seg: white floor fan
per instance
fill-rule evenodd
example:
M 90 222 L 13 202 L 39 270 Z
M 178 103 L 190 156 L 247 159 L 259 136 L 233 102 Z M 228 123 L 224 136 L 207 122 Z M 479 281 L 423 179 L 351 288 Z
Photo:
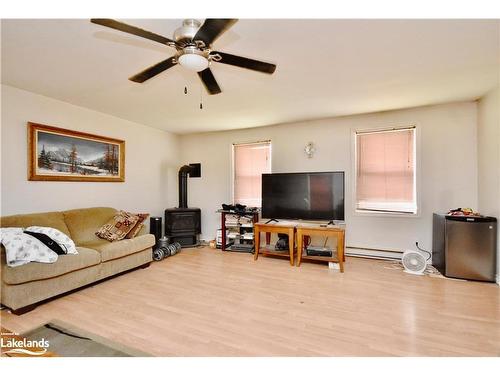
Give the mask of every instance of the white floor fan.
M 416 246 L 418 250 L 408 250 L 403 253 L 401 260 L 404 268 L 404 272 L 415 275 L 423 275 L 427 267 L 427 262 L 431 257 L 431 253 L 419 247 L 418 242 L 416 242 Z M 428 255 L 427 260 L 422 252 L 427 253 Z

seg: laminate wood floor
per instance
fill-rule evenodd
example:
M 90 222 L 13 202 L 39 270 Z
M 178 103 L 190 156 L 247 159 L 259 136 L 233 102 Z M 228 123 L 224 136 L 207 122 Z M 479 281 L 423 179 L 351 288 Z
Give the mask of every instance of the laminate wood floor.
M 500 289 L 496 284 L 460 281 L 426 276 L 413 276 L 387 267 L 389 262 L 348 257 L 344 275 L 322 264 L 305 263 L 299 268 L 290 266 L 287 260 L 261 256 L 255 263 L 251 254 L 233 253 L 205 248 L 186 250 L 146 269 L 134 271 L 47 303 L 21 317 L 1 310 L 1 325 L 13 331 L 21 333 L 54 319 L 61 320 L 112 340 L 160 356 L 500 356 Z

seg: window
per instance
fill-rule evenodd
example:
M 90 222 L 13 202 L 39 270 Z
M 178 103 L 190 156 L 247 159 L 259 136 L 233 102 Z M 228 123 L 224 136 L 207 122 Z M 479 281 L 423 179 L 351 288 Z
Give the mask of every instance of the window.
M 415 214 L 417 210 L 416 192 L 415 137 L 415 127 L 407 128 L 365 132 L 356 132 L 355 138 L 356 156 L 356 211 L 369 211 L 396 213 L 408 213 Z
M 234 184 L 233 199 L 234 203 L 238 203 L 252 207 L 260 207 L 261 203 L 262 173 L 271 173 L 271 144 L 269 140 L 261 142 L 246 144 L 233 144 L 233 168 Z

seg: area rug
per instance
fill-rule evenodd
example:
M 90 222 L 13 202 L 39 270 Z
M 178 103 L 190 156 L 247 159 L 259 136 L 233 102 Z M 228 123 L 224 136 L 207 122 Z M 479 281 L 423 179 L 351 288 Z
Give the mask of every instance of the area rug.
M 49 343 L 48 350 L 56 356 L 61 357 L 150 357 L 151 355 L 146 353 L 123 345 L 73 326 L 68 323 L 54 320 L 46 324 L 24 333 L 20 335 L 28 340 L 38 341 L 43 339 Z

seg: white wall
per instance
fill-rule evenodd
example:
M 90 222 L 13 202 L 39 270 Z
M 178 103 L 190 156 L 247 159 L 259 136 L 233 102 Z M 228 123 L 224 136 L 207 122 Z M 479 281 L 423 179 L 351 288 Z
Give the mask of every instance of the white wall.
M 215 232 L 219 225 L 219 216 L 214 212 L 223 204 L 231 201 L 231 143 L 272 139 L 272 172 L 329 171 L 346 171 L 346 205 L 347 245 L 401 250 L 413 248 L 416 240 L 427 249 L 431 249 L 432 233 L 432 212 L 446 212 L 449 208 L 464 207 L 477 208 L 477 131 L 477 104 L 473 101 L 379 113 L 294 123 L 241 130 L 180 136 L 181 160 L 185 163 L 201 162 L 203 177 L 188 179 L 188 205 L 202 208 L 202 238 L 210 239 L 215 237 Z M 420 213 L 419 217 L 376 217 L 356 216 L 353 209 L 352 188 L 352 166 L 351 155 L 352 133 L 355 129 L 401 126 L 417 124 L 419 136 L 418 158 Z M 317 151 L 313 159 L 308 159 L 303 150 L 308 141 L 314 141 Z
M 478 105 L 478 181 L 479 209 L 483 214 L 493 216 L 500 220 L 500 88 L 498 87 L 479 100 Z M 500 245 L 497 248 L 497 282 L 500 283 Z M 497 238 L 500 242 L 500 224 Z
M 445 211 L 452 207 L 478 207 L 478 180 L 482 191 L 490 191 L 490 183 L 482 184 L 483 174 L 490 176 L 481 166 L 491 158 L 480 149 L 480 174 L 478 179 L 477 136 L 481 146 L 492 139 L 489 134 L 494 125 L 487 125 L 477 132 L 477 104 L 473 102 L 458 103 L 363 115 L 293 123 L 250 129 L 179 136 L 8 86 L 2 85 L 1 174 L 1 214 L 5 215 L 95 206 L 110 206 L 135 211 L 145 211 L 161 217 L 165 208 L 177 205 L 177 170 L 181 163 L 202 162 L 202 177 L 188 179 L 189 206 L 202 208 L 202 239 L 214 238 L 220 217 L 215 212 L 221 204 L 231 200 L 231 143 L 272 139 L 272 167 L 274 172 L 284 172 L 344 170 L 346 174 L 346 216 L 348 245 L 402 250 L 412 248 L 416 239 L 426 248 L 431 249 L 432 229 L 432 212 Z M 351 158 L 352 132 L 357 129 L 399 126 L 417 124 L 419 136 L 419 155 L 418 159 L 420 212 L 418 217 L 368 217 L 354 215 L 352 195 L 352 162 Z M 126 140 L 126 181 L 122 183 L 75 182 L 40 182 L 27 180 L 27 120 Z M 498 99 L 498 92 L 479 101 L 481 123 L 493 124 L 491 114 Z M 302 150 L 308 141 L 314 141 L 317 151 L 313 159 L 308 159 Z M 479 208 L 486 213 L 484 207 L 488 194 L 494 199 L 494 189 L 492 193 L 482 194 Z
M 1 147 L 1 178 L 1 215 L 59 210 L 97 206 L 108 206 L 138 212 L 148 212 L 155 216 L 162 216 L 164 209 L 175 204 L 177 191 L 176 176 L 178 165 L 178 136 L 166 132 L 73 105 L 8 86 L 2 84 L 1 91 Z M 27 181 L 27 125 L 28 121 L 106 136 L 125 140 L 126 157 L 125 164 L 125 182 L 59 182 Z

